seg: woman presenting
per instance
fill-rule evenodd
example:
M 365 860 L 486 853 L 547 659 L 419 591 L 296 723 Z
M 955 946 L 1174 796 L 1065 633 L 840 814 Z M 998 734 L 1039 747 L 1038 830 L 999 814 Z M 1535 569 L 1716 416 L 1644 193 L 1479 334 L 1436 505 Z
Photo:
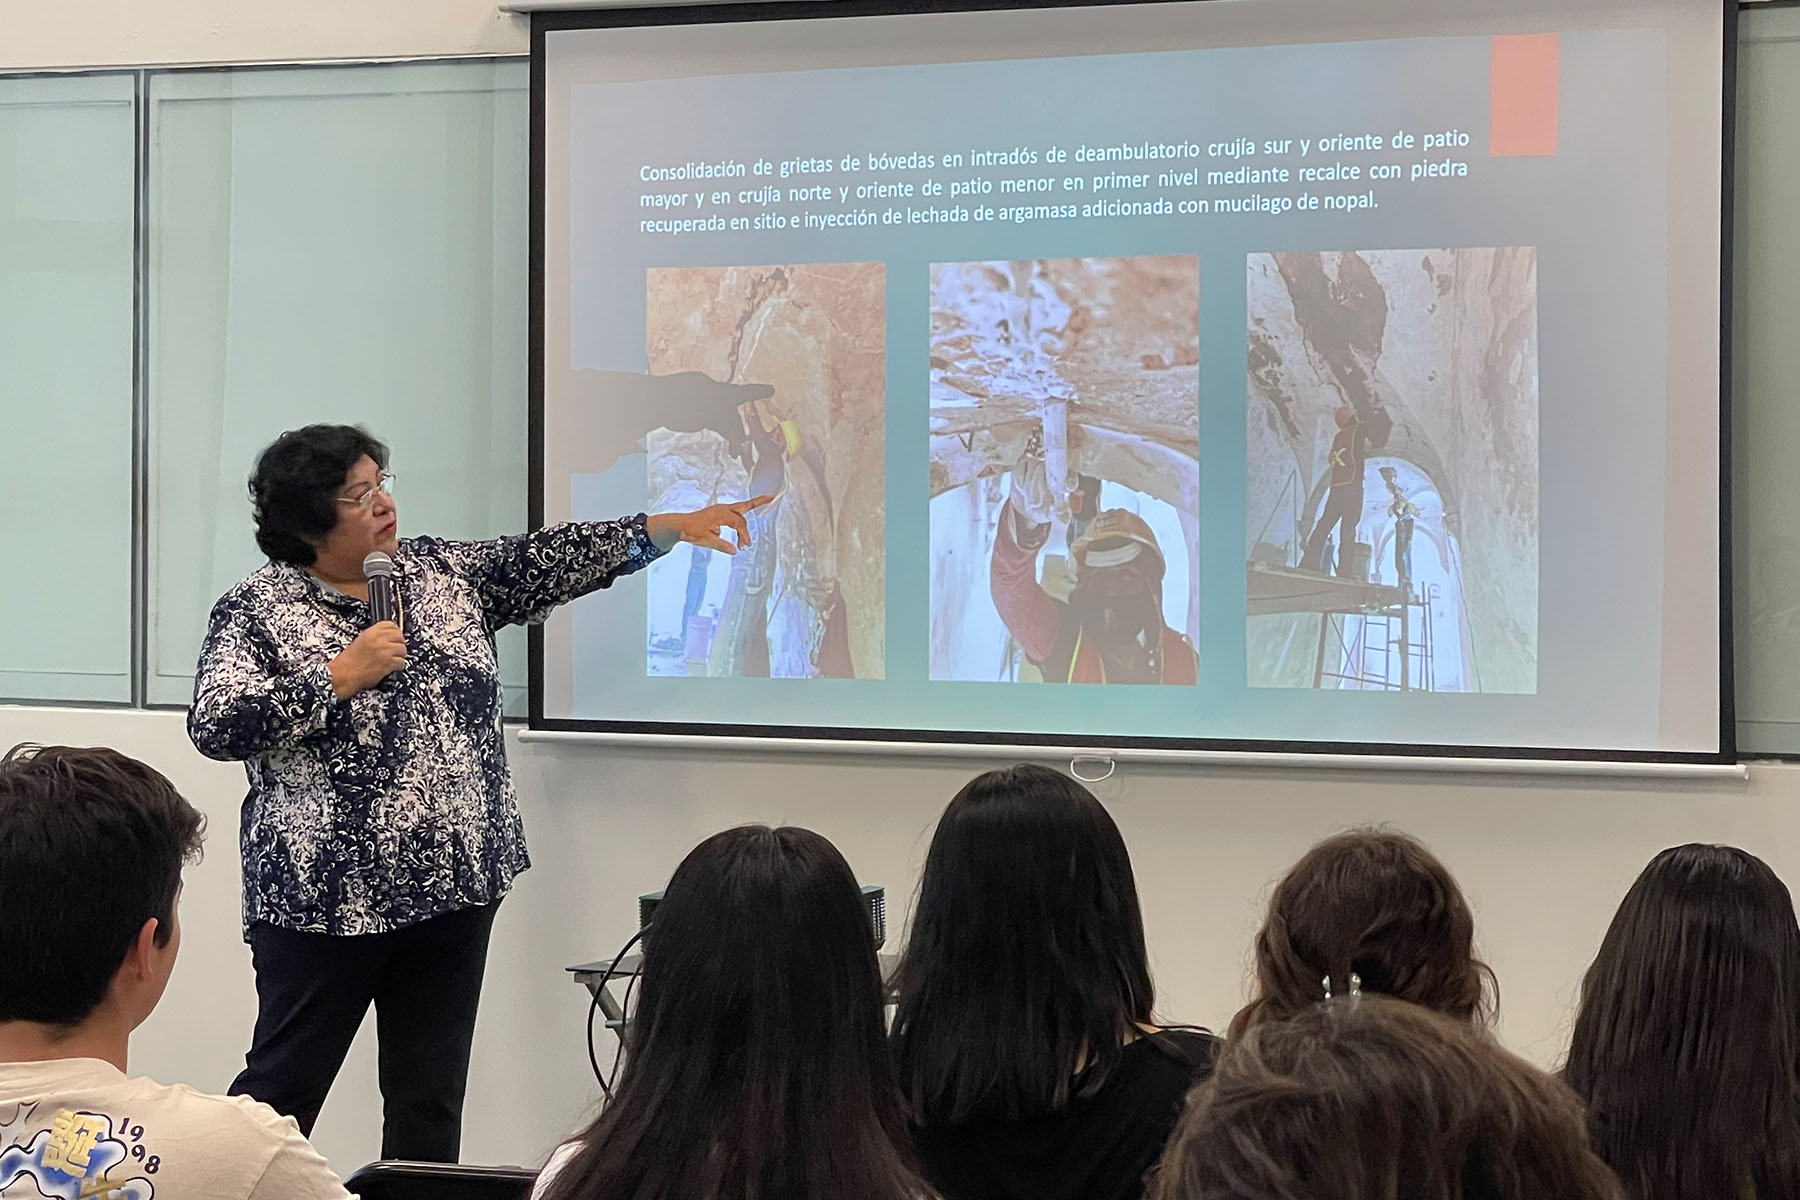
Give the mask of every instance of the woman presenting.
M 355 427 L 315 425 L 284 434 L 261 454 L 250 482 L 258 545 L 270 560 L 215 603 L 200 658 L 188 733 L 203 755 L 245 762 L 251 788 L 242 808 L 243 923 L 253 957 L 259 1008 L 245 1068 L 231 1087 L 294 1117 L 308 1135 L 370 1003 L 376 1009 L 384 1159 L 456 1161 L 474 1025 L 494 910 L 529 861 L 505 753 L 495 632 L 505 625 L 543 620 L 555 607 L 645 567 L 681 540 L 729 554 L 749 542 L 745 517 L 761 500 L 716 505 L 694 512 L 550 526 L 530 534 L 478 542 L 398 538 L 387 447 Z M 372 550 L 392 556 L 400 619 L 373 624 L 362 562 Z

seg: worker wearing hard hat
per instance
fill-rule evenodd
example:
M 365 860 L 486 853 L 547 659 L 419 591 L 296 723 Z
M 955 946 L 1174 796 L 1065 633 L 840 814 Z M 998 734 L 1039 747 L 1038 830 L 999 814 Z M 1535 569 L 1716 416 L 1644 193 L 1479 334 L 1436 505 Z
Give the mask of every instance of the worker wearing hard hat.
M 1002 511 L 990 565 L 990 588 L 997 610 L 1028 659 L 1038 667 L 1047 683 L 1157 683 L 1195 685 L 1198 659 L 1189 640 L 1163 622 L 1161 599 L 1166 563 L 1153 531 L 1139 515 L 1119 508 L 1099 512 L 1070 542 L 1075 582 L 1066 602 L 1049 595 L 1037 578 L 1037 557 L 1050 535 L 1054 506 L 1041 458 L 1029 454 L 1014 472 L 1008 500 Z M 1091 506 L 1097 498 L 1081 495 L 1080 502 Z
M 1300 565 L 1302 569 L 1324 574 L 1327 547 L 1334 528 L 1341 528 L 1337 541 L 1336 574 L 1341 577 L 1351 575 L 1352 547 L 1356 543 L 1357 527 L 1363 515 L 1365 467 L 1369 447 L 1385 445 L 1394 424 L 1390 415 L 1377 405 L 1366 418 L 1347 402 L 1336 409 L 1333 416 L 1337 431 L 1327 453 L 1328 491 L 1323 512 L 1308 535 Z

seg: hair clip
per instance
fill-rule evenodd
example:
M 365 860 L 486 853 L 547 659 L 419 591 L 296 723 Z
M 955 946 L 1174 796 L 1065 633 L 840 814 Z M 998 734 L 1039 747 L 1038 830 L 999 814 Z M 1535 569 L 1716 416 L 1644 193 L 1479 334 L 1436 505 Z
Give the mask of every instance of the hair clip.
M 1322 978 L 1321 983 L 1325 1000 L 1328 1001 L 1332 998 L 1331 976 L 1327 974 Z
M 1349 996 L 1353 998 L 1360 997 L 1362 990 L 1360 975 L 1353 971 L 1348 974 Z M 1325 1000 L 1330 1001 L 1333 996 L 1331 976 L 1328 974 L 1322 977 L 1321 984 Z

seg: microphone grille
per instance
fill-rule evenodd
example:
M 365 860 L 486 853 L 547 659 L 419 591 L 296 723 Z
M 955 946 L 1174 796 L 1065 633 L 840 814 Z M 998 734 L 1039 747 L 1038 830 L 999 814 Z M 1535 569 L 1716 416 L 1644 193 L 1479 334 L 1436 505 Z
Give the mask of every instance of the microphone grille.
M 373 551 L 366 556 L 362 563 L 362 567 L 365 579 L 392 576 L 395 572 L 395 565 L 392 559 L 388 554 L 378 551 Z

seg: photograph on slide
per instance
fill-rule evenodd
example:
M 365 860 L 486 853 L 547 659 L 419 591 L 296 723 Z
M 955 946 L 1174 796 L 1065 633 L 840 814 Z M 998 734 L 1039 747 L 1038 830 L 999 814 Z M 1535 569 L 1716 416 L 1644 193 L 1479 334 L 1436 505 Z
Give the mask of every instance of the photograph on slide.
M 885 269 L 882 263 L 828 263 L 773 266 L 658 268 L 647 271 L 647 346 L 650 371 L 657 375 L 692 373 L 743 387 L 754 397 L 712 421 L 654 430 L 645 438 L 650 511 L 686 511 L 718 502 L 772 495 L 775 500 L 749 516 L 752 545 L 731 558 L 686 545 L 648 568 L 647 672 L 652 675 L 806 678 L 883 678 L 885 670 L 884 478 L 885 438 Z
M 1529 247 L 1251 254 L 1247 263 L 1247 673 L 1250 686 L 1532 694 L 1538 687 L 1539 434 L 1536 249 Z
M 930 292 L 930 679 L 963 681 L 1196 684 L 1199 610 L 1198 513 L 1199 262 L 1195 256 L 1170 256 L 934 264 Z

